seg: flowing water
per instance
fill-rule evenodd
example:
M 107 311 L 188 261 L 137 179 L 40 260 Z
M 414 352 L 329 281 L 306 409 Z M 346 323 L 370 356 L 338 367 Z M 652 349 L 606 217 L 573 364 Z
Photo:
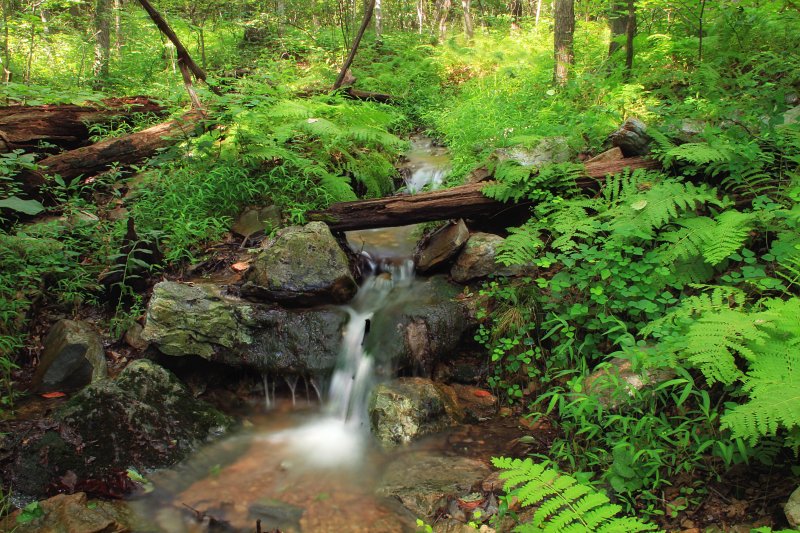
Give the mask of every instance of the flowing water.
M 256 520 L 261 519 L 265 532 L 278 528 L 283 532 L 300 531 L 320 532 L 365 531 L 373 532 L 414 531 L 414 519 L 398 503 L 374 496 L 375 485 L 388 457 L 372 444 L 367 416 L 368 396 L 377 379 L 375 359 L 363 349 L 366 336 L 379 336 L 382 332 L 371 330 L 372 319 L 387 305 L 417 298 L 424 289 L 414 278 L 410 256 L 415 242 L 413 227 L 352 232 L 347 236 L 352 247 L 369 257 L 373 271 L 364 282 L 353 300 L 345 307 L 350 317 L 344 332 L 340 358 L 321 407 L 315 402 L 295 397 L 297 383 L 289 383 L 291 398 L 275 398 L 275 381 L 264 377 L 265 409 L 248 417 L 241 432 L 203 449 L 177 468 L 152 474 L 152 490 L 131 502 L 132 509 L 150 524 L 146 530 L 177 533 L 213 530 L 213 520 L 224 520 L 236 531 L 254 531 Z M 418 141 L 409 156 L 410 176 L 406 185 L 410 191 L 439 184 L 447 170 L 446 158 Z M 305 384 L 307 390 L 312 386 L 319 393 L 316 383 Z

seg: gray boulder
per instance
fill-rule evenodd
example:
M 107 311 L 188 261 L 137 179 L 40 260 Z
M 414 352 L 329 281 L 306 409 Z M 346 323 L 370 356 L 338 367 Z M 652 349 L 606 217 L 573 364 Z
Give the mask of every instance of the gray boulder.
M 575 158 L 576 152 L 569 145 L 566 137 L 548 137 L 540 140 L 536 146 L 529 148 L 518 146 L 507 149 L 498 150 L 497 156 L 500 161 L 509 159 L 515 161 L 520 165 L 526 167 L 540 167 L 548 164 L 569 162 Z
M 796 528 L 800 527 L 800 487 L 799 487 L 793 491 L 784 507 L 784 510 L 786 518 L 791 527 Z
M 647 126 L 640 120 L 636 118 L 629 118 L 624 122 L 620 128 L 610 135 L 610 139 L 613 145 L 620 148 L 626 157 L 639 156 L 649 154 L 651 138 L 647 133 Z
M 174 464 L 182 459 L 199 444 L 219 435 L 232 424 L 232 420 L 204 402 L 195 399 L 188 390 L 173 374 L 148 360 L 137 360 L 126 367 L 115 380 L 105 379 L 87 386 L 55 411 L 51 420 L 35 422 L 31 430 L 12 437 L 3 444 L 9 451 L 3 469 L 3 479 L 21 493 L 36 496 L 41 495 L 49 483 L 71 476 L 73 483 L 90 480 L 112 480 L 131 466 L 141 469 L 157 468 Z
M 444 263 L 453 257 L 469 239 L 469 231 L 463 220 L 459 219 L 458 221 L 449 223 L 435 231 L 427 238 L 418 244 L 414 259 L 417 271 L 426 272 Z
M 340 347 L 342 330 L 347 321 L 348 313 L 335 307 L 323 307 L 306 310 L 290 310 L 267 304 L 250 303 L 222 293 L 218 286 L 210 284 L 188 284 L 172 282 L 161 282 L 155 286 L 148 310 L 146 323 L 142 336 L 165 354 L 175 356 L 196 355 L 233 366 L 251 366 L 263 372 L 315 374 L 327 372 L 334 368 Z
M 381 366 L 394 369 L 398 366 L 408 368 L 418 374 L 430 375 L 436 362 L 453 357 L 463 347 L 465 339 L 471 339 L 478 322 L 466 305 L 456 298 L 461 292 L 461 287 L 448 282 L 443 275 L 429 277 L 425 282 L 412 286 L 411 290 L 404 289 L 389 296 L 390 304 L 372 318 L 369 332 L 364 341 L 365 350 L 373 356 Z
M 321 222 L 313 222 L 303 226 L 287 227 L 265 244 L 254 260 L 246 275 L 242 293 L 255 299 L 273 301 L 291 305 L 312 305 L 322 303 L 344 303 L 351 299 L 357 289 L 357 285 L 350 271 L 348 258 L 331 233 L 327 225 Z
M 69 391 L 78 389 L 92 382 L 105 378 L 108 373 L 102 339 L 86 322 L 68 320 L 64 319 L 57 322 L 52 326 L 44 341 L 44 349 L 32 381 L 33 390 L 44 392 L 65 390 Z
M 431 518 L 440 510 L 446 507 L 448 500 L 470 491 L 479 486 L 490 473 L 490 468 L 478 460 L 462 457 L 446 457 L 430 452 L 416 452 L 401 455 L 387 467 L 377 489 L 379 495 L 398 499 L 407 508 L 418 517 Z
M 437 384 L 426 378 L 402 378 L 377 386 L 373 392 L 369 406 L 369 418 L 372 432 L 382 446 L 387 449 L 406 444 L 421 436 L 438 432 L 457 423 L 462 417 L 457 405 L 455 394 L 449 387 Z
M 492 274 L 509 276 L 518 274 L 522 268 L 518 266 L 506 267 L 495 262 L 498 246 L 504 242 L 504 238 L 493 234 L 479 232 L 472 235 L 463 248 L 450 272 L 452 279 L 459 283 L 466 283 L 476 279 L 485 277 Z

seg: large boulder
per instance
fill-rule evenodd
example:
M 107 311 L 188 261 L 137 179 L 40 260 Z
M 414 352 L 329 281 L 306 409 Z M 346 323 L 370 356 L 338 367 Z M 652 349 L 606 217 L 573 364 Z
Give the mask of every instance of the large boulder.
M 92 480 L 107 484 L 131 466 L 141 469 L 164 467 L 178 462 L 199 444 L 223 433 L 232 423 L 231 419 L 204 402 L 195 399 L 187 388 L 170 372 L 148 360 L 137 360 L 126 367 L 115 380 L 105 379 L 87 386 L 55 411 L 51 420 L 37 422 L 28 432 L 21 432 L 5 442 L 3 447 L 11 451 L 10 460 L 4 467 L 4 480 L 22 494 L 42 495 L 55 480 L 69 478 L 71 486 L 79 486 Z
M 438 361 L 449 359 L 463 349 L 465 342 L 471 340 L 478 322 L 464 303 L 456 297 L 462 292 L 460 287 L 448 282 L 444 276 L 438 275 L 410 287 L 399 290 L 389 295 L 389 304 L 372 318 L 368 334 L 364 341 L 365 350 L 374 357 L 379 364 L 379 368 L 386 367 L 393 369 L 397 367 L 409 369 L 417 374 L 429 375 Z
M 461 248 L 469 238 L 469 231 L 463 220 L 459 219 L 440 228 L 418 244 L 414 257 L 416 268 L 419 272 L 426 272 L 450 260 Z
M 636 118 L 629 118 L 614 132 L 610 136 L 610 140 L 613 145 L 620 148 L 626 157 L 647 155 L 650 150 L 651 137 L 647 133 L 647 127 L 644 122 Z
M 70 391 L 78 389 L 90 383 L 107 377 L 108 372 L 102 340 L 88 323 L 64 319 L 57 322 L 52 326 L 44 341 L 44 349 L 32 381 L 32 386 L 35 390 L 44 392 L 62 390 Z
M 575 150 L 571 148 L 566 137 L 548 137 L 540 140 L 535 146 L 531 147 L 516 146 L 511 148 L 498 150 L 497 155 L 498 161 L 509 160 L 517 162 L 520 166 L 537 168 L 548 164 L 570 162 L 576 155 Z
M 143 338 L 151 342 L 163 353 L 175 356 L 194 355 L 233 366 L 251 366 L 263 372 L 302 374 L 324 374 L 334 368 L 341 344 L 342 331 L 349 317 L 344 310 L 330 306 L 304 310 L 288 310 L 274 305 L 250 303 L 223 293 L 218 286 L 211 284 L 188 284 L 172 282 L 161 282 L 155 286 L 148 309 Z
M 242 288 L 242 293 L 254 298 L 294 305 L 312 305 L 322 303 L 344 303 L 351 299 L 357 289 L 357 285 L 351 273 L 347 256 L 331 233 L 327 225 L 321 222 L 313 222 L 303 226 L 294 226 L 286 228 L 265 244 L 254 260 L 246 275 L 246 282 Z
M 416 452 L 401 455 L 387 467 L 377 489 L 377 494 L 398 499 L 417 516 L 428 519 L 447 506 L 448 501 L 480 486 L 482 480 L 489 475 L 490 469 L 487 465 L 477 460 L 463 457 L 446 457 L 430 452 Z
M 418 437 L 437 432 L 454 425 L 462 418 L 453 390 L 424 378 L 401 378 L 388 383 L 378 385 L 373 392 L 369 407 L 369 416 L 372 433 L 383 447 L 388 449 L 400 445 L 407 444 Z
M 494 274 L 508 276 L 518 274 L 522 269 L 517 266 L 506 267 L 495 262 L 499 245 L 504 242 L 504 238 L 494 234 L 479 232 L 472 235 L 463 248 L 451 270 L 451 278 L 458 283 L 465 283 Z
M 790 526 L 794 528 L 800 528 L 800 487 L 799 487 L 793 491 L 788 500 L 784 506 L 784 510 L 786 518 Z

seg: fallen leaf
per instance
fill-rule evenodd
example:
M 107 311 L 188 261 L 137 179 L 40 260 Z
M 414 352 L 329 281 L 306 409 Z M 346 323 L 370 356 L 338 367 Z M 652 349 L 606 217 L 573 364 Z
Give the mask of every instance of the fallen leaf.
M 237 272 L 242 272 L 248 269 L 249 268 L 249 264 L 245 262 L 238 262 L 231 265 L 231 269 Z
M 490 397 L 493 395 L 490 392 L 483 390 L 478 389 L 473 392 L 474 396 L 481 398 Z
M 48 399 L 61 398 L 66 396 L 66 394 L 62 392 L 48 392 L 50 393 L 45 393 L 41 394 L 42 397 Z

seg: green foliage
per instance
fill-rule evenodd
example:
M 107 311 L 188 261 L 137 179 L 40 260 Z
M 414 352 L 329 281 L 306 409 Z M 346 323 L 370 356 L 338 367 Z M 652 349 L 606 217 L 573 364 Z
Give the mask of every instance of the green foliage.
M 505 479 L 505 487 L 509 494 L 517 497 L 523 506 L 536 506 L 537 508 L 530 523 L 518 525 L 515 531 L 526 532 L 540 531 L 553 532 L 571 532 L 594 531 L 599 532 L 634 531 L 652 531 L 657 527 L 632 517 L 620 517 L 621 507 L 611 503 L 606 495 L 568 475 L 559 472 L 540 463 L 534 463 L 530 458 L 523 460 L 518 459 L 494 458 L 493 465 L 504 470 L 501 474 L 501 478 Z

